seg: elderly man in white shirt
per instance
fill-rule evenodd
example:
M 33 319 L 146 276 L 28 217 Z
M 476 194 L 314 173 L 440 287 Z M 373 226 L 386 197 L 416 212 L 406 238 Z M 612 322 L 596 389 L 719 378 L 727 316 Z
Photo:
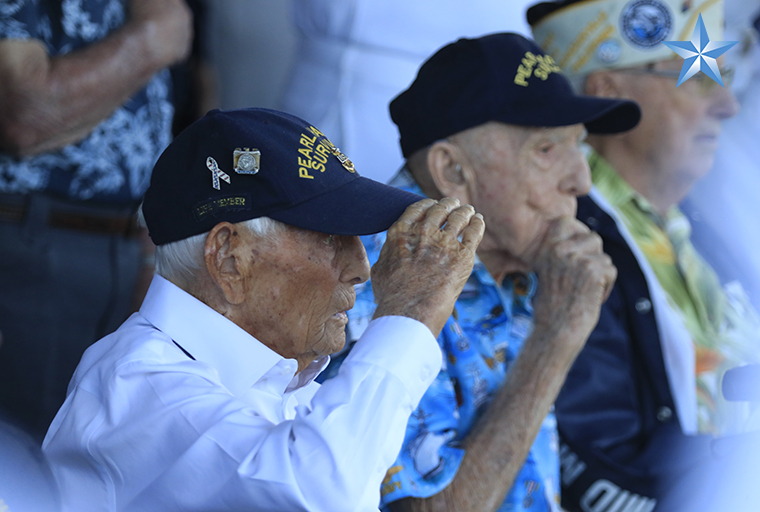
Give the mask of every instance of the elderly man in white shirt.
M 85 354 L 70 385 L 67 398 L 42 444 L 61 491 L 64 511 L 357 511 L 378 510 L 380 482 L 400 449 L 407 419 L 440 368 L 441 354 L 436 340 L 473 266 L 474 252 L 484 232 L 483 217 L 454 199 L 426 200 L 359 176 L 350 160 L 317 129 L 291 115 L 263 109 L 212 111 L 181 134 L 157 161 L 143 205 L 144 218 L 157 249 L 157 273 L 141 308 L 114 333 L 94 344 Z M 321 386 L 313 381 L 345 340 L 346 311 L 354 305 L 354 287 L 368 280 L 371 269 L 358 236 L 390 228 L 387 244 L 371 275 L 378 306 L 374 320 L 343 364 L 340 375 Z

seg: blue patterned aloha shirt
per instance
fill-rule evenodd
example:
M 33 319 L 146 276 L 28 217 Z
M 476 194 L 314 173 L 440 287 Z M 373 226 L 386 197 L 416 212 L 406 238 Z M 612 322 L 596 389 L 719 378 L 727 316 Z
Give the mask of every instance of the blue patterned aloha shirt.
M 534 275 L 509 275 L 500 288 L 480 261 L 476 261 L 473 272 L 458 299 L 454 313 L 447 322 L 438 339 L 443 355 L 442 369 L 411 416 L 400 455 L 388 472 L 381 488 L 381 506 L 406 497 L 428 497 L 439 493 L 453 480 L 464 454 L 460 444 L 503 383 L 511 363 L 517 357 L 523 342 L 533 330 L 531 299 L 538 284 Z M 499 511 L 559 511 L 559 459 L 555 417 L 552 411 L 545 420 L 523 466 Z M 349 312 L 347 340 L 357 340 L 371 319 L 375 308 L 372 286 L 369 282 L 358 286 L 356 304 Z M 362 237 L 371 265 L 376 262 L 386 237 L 385 233 Z M 403 170 L 390 184 L 416 194 L 423 194 L 407 171 Z M 320 380 L 335 376 L 350 347 L 335 356 Z
M 0 153 L 0 192 L 16 194 L 43 192 L 63 198 L 125 204 L 138 202 L 147 188 L 152 168 L 157 158 L 171 140 L 171 126 L 173 107 L 170 101 L 170 80 L 168 70 L 163 70 L 151 78 L 147 85 L 96 127 L 84 140 L 61 149 L 21 159 Z M 2 0 L 0 4 L 0 39 L 37 39 L 44 43 L 50 56 L 57 57 L 99 41 L 124 24 L 128 9 L 126 0 Z

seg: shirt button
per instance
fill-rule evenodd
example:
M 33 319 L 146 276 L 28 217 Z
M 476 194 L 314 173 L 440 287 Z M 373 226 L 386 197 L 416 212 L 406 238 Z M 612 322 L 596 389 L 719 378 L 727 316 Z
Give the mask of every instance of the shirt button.
M 669 421 L 672 417 L 672 409 L 666 406 L 663 406 L 658 409 L 657 414 L 657 419 L 663 423 Z
M 646 298 L 640 298 L 635 305 L 636 310 L 641 314 L 646 314 L 651 310 L 652 306 L 651 301 Z
M 591 229 L 595 229 L 598 225 L 598 221 L 595 217 L 591 216 L 593 217 L 589 217 L 586 219 L 586 223 Z

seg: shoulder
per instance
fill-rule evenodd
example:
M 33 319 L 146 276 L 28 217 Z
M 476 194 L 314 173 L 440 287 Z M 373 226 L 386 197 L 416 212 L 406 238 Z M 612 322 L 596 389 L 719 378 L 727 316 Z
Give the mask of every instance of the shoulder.
M 93 394 L 100 395 L 106 390 L 114 390 L 112 386 L 106 384 L 139 373 L 154 373 L 164 368 L 168 371 L 177 366 L 190 361 L 174 343 L 172 339 L 154 326 L 138 313 L 135 313 L 113 333 L 103 338 L 88 348 L 81 360 L 72 380 L 72 386 L 84 389 Z

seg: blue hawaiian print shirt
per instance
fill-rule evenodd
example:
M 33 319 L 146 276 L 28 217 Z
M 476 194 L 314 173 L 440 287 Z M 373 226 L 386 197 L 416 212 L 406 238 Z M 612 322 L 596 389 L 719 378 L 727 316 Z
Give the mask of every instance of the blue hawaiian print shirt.
M 138 202 L 147 188 L 152 168 L 157 158 L 171 140 L 171 126 L 173 107 L 170 101 L 170 79 L 168 70 L 162 70 L 149 81 L 146 86 L 102 122 L 82 141 L 57 150 L 21 159 L 0 153 L 0 193 L 24 194 L 37 191 L 64 198 L 126 204 Z M 51 57 L 60 56 L 101 40 L 124 23 L 128 11 L 127 0 L 0 0 L 0 39 L 37 39 L 43 43 Z
M 505 380 L 505 376 L 533 328 L 531 300 L 538 284 L 535 275 L 509 275 L 499 287 L 480 261 L 476 261 L 473 272 L 457 301 L 454 313 L 447 322 L 438 339 L 443 355 L 442 369 L 410 418 L 401 452 L 386 476 L 381 488 L 382 506 L 405 497 L 429 497 L 443 490 L 453 480 L 465 452 L 459 446 Z M 550 413 L 544 422 L 523 466 L 499 511 L 525 511 L 546 512 L 559 510 L 559 467 L 558 440 L 554 415 Z M 357 287 L 357 299 L 354 308 L 349 311 L 348 340 L 357 340 L 371 319 L 375 308 L 372 286 L 369 282 Z M 376 262 L 386 237 L 385 233 L 362 237 L 371 265 Z M 417 194 L 423 194 L 407 170 L 402 170 L 390 184 Z M 320 380 L 334 376 L 349 349 L 335 356 Z

